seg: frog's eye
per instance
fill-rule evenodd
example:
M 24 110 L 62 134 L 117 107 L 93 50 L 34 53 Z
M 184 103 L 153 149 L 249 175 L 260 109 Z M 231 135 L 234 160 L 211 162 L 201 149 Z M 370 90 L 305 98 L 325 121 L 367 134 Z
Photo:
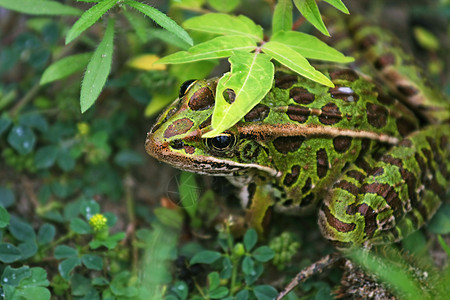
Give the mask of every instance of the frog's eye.
M 179 98 L 183 97 L 187 91 L 197 80 L 193 79 L 192 80 L 188 80 L 183 83 L 180 87 L 179 92 Z
M 235 135 L 227 133 L 225 133 L 218 136 L 211 138 L 207 138 L 206 141 L 206 145 L 207 145 L 209 149 L 220 152 L 226 151 L 232 148 L 236 143 L 236 139 Z

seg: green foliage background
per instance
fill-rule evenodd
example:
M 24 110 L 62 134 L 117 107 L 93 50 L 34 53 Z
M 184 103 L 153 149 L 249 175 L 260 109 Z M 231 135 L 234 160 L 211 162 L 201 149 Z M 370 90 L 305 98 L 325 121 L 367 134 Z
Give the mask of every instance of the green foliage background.
M 245 231 L 242 225 L 243 213 L 225 181 L 182 174 L 147 157 L 143 148 L 146 132 L 150 129 L 155 114 L 176 97 L 179 84 L 186 80 L 226 72 L 227 68 L 215 61 L 200 61 L 187 65 L 175 65 L 162 70 L 134 60 L 150 54 L 160 57 L 182 50 L 191 52 L 190 45 L 211 40 L 211 34 L 192 31 L 188 34 L 178 25 L 194 16 L 216 12 L 246 15 L 269 32 L 275 1 L 219 0 L 188 0 L 158 1 L 156 9 L 139 1 L 90 1 L 0 0 L 0 285 L 4 299 L 84 299 L 223 299 L 232 294 L 238 299 L 271 299 L 300 269 L 333 249 L 320 238 L 314 216 L 302 218 L 302 228 L 298 228 L 298 219 L 274 216 L 271 231 L 266 240 L 258 240 L 254 231 Z M 371 1 L 346 2 L 350 9 L 385 20 L 395 20 L 388 11 L 403 10 L 411 25 L 405 29 L 418 58 L 426 61 L 433 78 L 450 94 L 448 70 L 448 23 L 450 8 L 448 2 L 442 0 L 426 6 L 408 1 Z M 428 228 L 403 242 L 405 248 L 424 259 L 427 266 L 433 265 L 429 253 L 441 258 L 441 265 L 448 264 L 450 219 L 450 206 L 445 204 Z M 273 31 L 285 30 L 300 17 L 300 13 L 314 17 L 313 26 L 305 22 L 299 29 L 313 34 L 317 27 L 323 34 L 327 33 L 314 11 L 315 1 L 280 1 L 276 13 L 285 16 L 282 11 L 295 9 L 293 21 L 279 16 Z M 340 280 L 340 270 L 333 270 L 328 276 L 307 281 L 290 299 L 329 299 Z M 448 280 L 448 274 L 429 266 L 431 273 L 442 275 L 443 280 Z M 406 279 L 415 289 L 423 283 Z M 400 270 L 406 269 L 408 264 L 400 264 Z

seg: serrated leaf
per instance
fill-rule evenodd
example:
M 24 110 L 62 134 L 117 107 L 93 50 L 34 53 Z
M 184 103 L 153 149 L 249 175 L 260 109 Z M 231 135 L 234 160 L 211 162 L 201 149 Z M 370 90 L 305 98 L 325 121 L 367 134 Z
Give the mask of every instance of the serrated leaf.
M 239 0 L 208 0 L 209 5 L 216 10 L 220 12 L 227 13 L 232 11 L 242 2 Z
M 252 20 L 247 17 L 242 15 L 236 16 L 231 16 L 226 14 L 216 13 L 211 13 L 189 19 L 183 23 L 184 27 L 188 29 L 199 31 L 207 32 L 220 35 L 231 35 L 246 36 L 257 42 L 262 41 L 263 33 L 261 26 L 255 24 Z
M 160 11 L 146 4 L 137 2 L 133 0 L 127 0 L 122 3 L 127 5 L 136 9 L 155 21 L 159 25 L 175 35 L 190 45 L 193 45 L 193 41 L 186 31 L 182 28 L 174 21 L 166 15 Z
M 33 149 L 36 141 L 36 137 L 32 130 L 28 127 L 20 125 L 15 125 L 11 130 L 7 138 L 8 143 L 21 155 L 25 155 L 31 152 Z
M 114 27 L 114 19 L 110 18 L 108 21 L 108 25 L 103 39 L 93 54 L 87 67 L 85 75 L 82 82 L 80 100 L 81 112 L 83 113 L 92 106 L 99 95 L 105 84 L 111 69 L 113 49 Z
M 10 216 L 7 210 L 2 206 L 0 206 L 0 228 L 6 228 L 4 227 L 8 226 L 10 220 Z
M 207 250 L 199 252 L 192 257 L 190 261 L 190 264 L 202 263 L 209 264 L 213 263 L 219 259 L 221 257 L 222 257 L 221 253 L 214 251 Z
M 83 32 L 90 27 L 102 16 L 110 9 L 117 4 L 117 0 L 103 0 L 83 13 L 81 16 L 70 29 L 67 33 L 65 43 L 68 44 L 77 37 Z
M 256 244 L 258 239 L 258 237 L 256 232 L 254 229 L 250 229 L 245 233 L 243 241 L 246 251 L 251 251 Z
M 4 263 L 11 263 L 18 260 L 22 257 L 22 252 L 18 248 L 13 245 L 9 243 L 0 243 L 0 261 Z
M 161 59 L 156 63 L 161 64 L 173 64 L 193 62 L 203 60 L 215 59 L 232 56 L 233 51 L 243 51 L 250 52 L 256 48 L 256 44 L 253 39 L 248 37 L 236 36 L 220 36 L 192 47 L 187 51 L 181 51 L 167 56 Z
M 93 270 L 97 270 L 99 271 L 103 269 L 103 261 L 101 257 L 97 255 L 91 254 L 86 254 L 81 257 L 81 259 L 82 263 L 89 269 Z
M 77 257 L 78 253 L 79 252 L 75 249 L 71 247 L 64 245 L 59 245 L 55 248 L 54 253 L 54 257 L 57 259 L 68 258 L 73 257 Z
M 280 31 L 288 31 L 292 29 L 293 23 L 293 18 L 292 11 L 293 7 L 292 0 L 279 0 L 276 5 L 273 15 L 272 24 L 272 35 Z
M 93 53 L 87 52 L 89 53 L 74 54 L 76 55 L 69 56 L 57 61 L 49 66 L 44 72 L 40 81 L 40 85 L 43 85 L 66 77 L 77 72 L 81 71 L 85 68 L 89 61 Z
M 250 53 L 241 52 L 236 51 L 230 58 L 231 68 L 231 72 L 226 74 L 219 80 L 216 91 L 216 102 L 214 112 L 212 118 L 212 124 L 213 130 L 203 135 L 203 137 L 214 137 L 235 124 L 257 104 L 259 103 L 272 87 L 274 68 L 269 56 L 264 54 Z M 223 94 L 228 89 L 234 90 L 235 99 L 232 105 L 226 101 Z
M 294 31 L 288 31 L 286 32 L 280 32 L 274 35 L 271 39 L 271 41 L 279 42 L 289 47 L 297 52 L 306 58 L 313 59 L 343 63 L 346 63 L 354 61 L 354 58 L 345 56 L 337 50 L 329 46 L 317 38 L 311 35 L 305 33 Z
M 308 61 L 300 54 L 294 50 L 287 46 L 281 43 L 275 41 L 271 41 L 263 45 L 262 51 L 266 53 L 279 62 L 295 72 L 309 79 L 322 84 L 330 87 L 334 87 L 334 85 L 327 77 L 310 65 Z
M 317 5 L 315 1 L 316 0 L 294 0 L 294 3 L 302 15 L 315 27 L 322 33 L 327 36 L 331 36 L 330 35 L 324 24 L 322 19 Z
M 58 153 L 58 147 L 54 145 L 50 145 L 38 149 L 36 152 L 34 160 L 35 161 L 35 165 L 37 169 L 42 169 L 51 167 L 54 163 L 57 157 Z
M 349 12 L 347 8 L 344 3 L 340 0 L 323 0 L 326 2 L 343 12 L 347 14 L 349 14 Z
M 54 225 L 48 223 L 44 223 L 39 229 L 37 237 L 37 240 L 40 245 L 44 245 L 49 243 L 53 240 L 56 233 L 56 229 Z
M 55 1 L 39 0 L 0 0 L 0 7 L 12 10 L 26 14 L 37 15 L 72 15 L 76 16 L 81 15 L 82 11 L 73 7 L 65 5 Z

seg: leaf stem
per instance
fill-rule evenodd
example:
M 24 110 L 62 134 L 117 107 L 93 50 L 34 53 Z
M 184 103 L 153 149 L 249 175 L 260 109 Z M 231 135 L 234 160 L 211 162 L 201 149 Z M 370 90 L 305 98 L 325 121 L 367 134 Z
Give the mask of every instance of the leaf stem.
M 292 28 L 293 32 L 294 31 L 304 23 L 305 19 L 303 16 L 301 16 L 293 23 Z

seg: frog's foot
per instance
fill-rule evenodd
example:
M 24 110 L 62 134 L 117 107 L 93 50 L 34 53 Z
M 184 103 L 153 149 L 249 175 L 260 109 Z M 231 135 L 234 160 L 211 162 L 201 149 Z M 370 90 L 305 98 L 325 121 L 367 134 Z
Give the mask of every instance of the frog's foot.
M 343 258 L 338 252 L 327 255 L 309 266 L 300 271 L 291 281 L 285 289 L 278 294 L 277 300 L 281 299 L 285 296 L 299 284 L 299 283 L 304 281 L 316 274 L 320 273 L 324 270 L 330 267 Z
M 413 133 L 407 137 L 385 154 L 378 158 L 368 157 L 360 157 L 354 165 L 353 163 L 332 187 L 330 192 L 325 199 L 319 213 L 319 224 L 323 235 L 338 247 L 343 248 L 361 245 L 368 247 L 377 244 L 391 243 L 399 240 L 421 227 L 433 216 L 449 188 L 448 183 L 450 179 L 450 124 L 428 126 L 422 130 Z

